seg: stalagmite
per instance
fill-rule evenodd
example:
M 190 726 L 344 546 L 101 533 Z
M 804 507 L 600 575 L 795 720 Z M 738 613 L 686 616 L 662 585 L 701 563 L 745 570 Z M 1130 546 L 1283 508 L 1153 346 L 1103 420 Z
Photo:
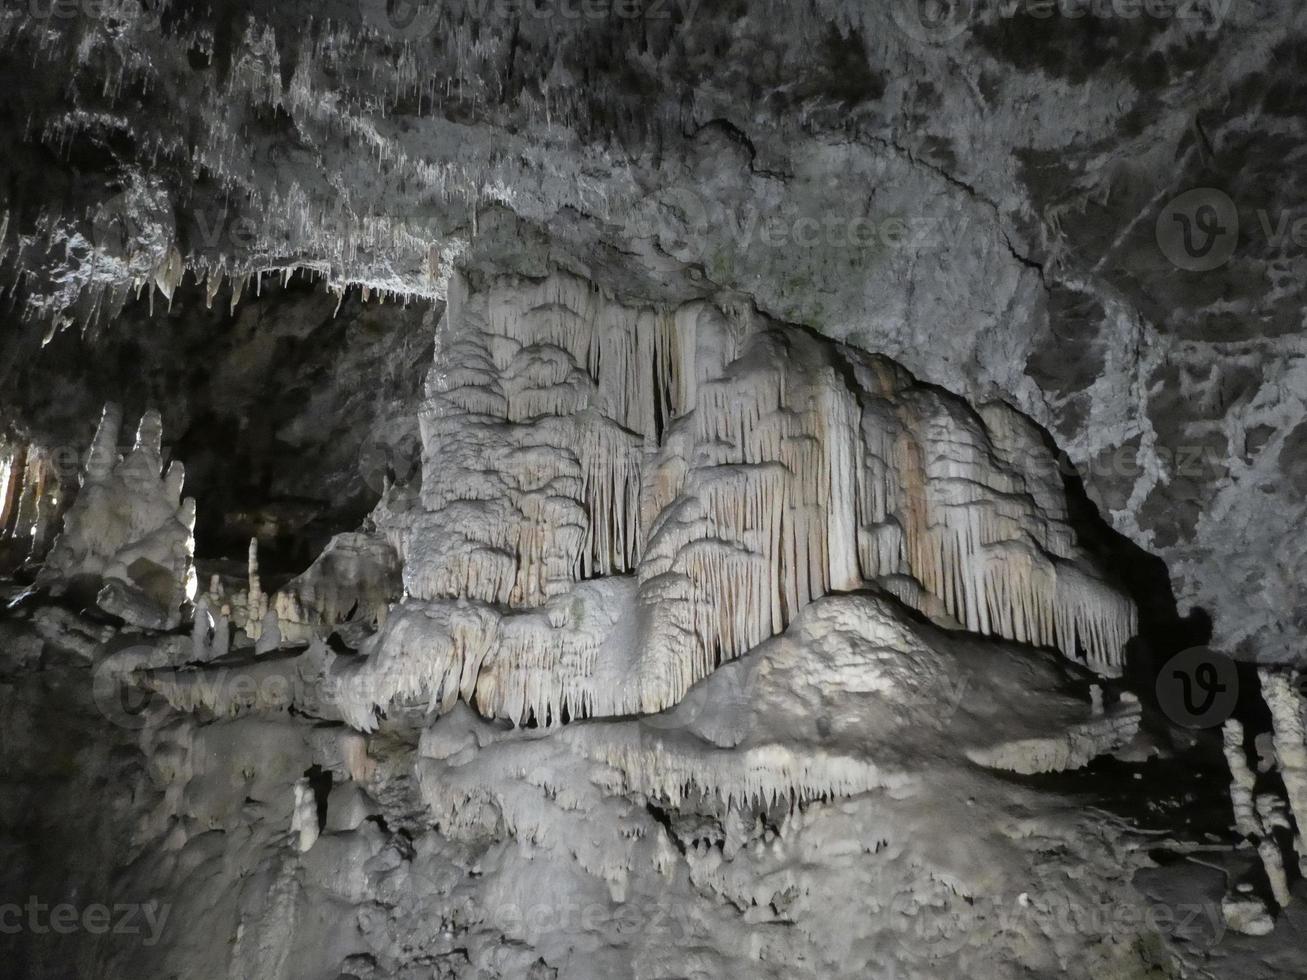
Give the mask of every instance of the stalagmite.
M 259 575 L 258 552 L 258 538 L 251 538 L 248 550 L 248 588 L 246 601 L 245 632 L 250 639 L 257 641 L 260 637 L 264 620 L 268 613 L 268 598 L 262 591 Z
M 212 576 L 202 600 L 211 617 L 213 610 L 221 610 L 226 619 L 234 624 L 243 636 L 244 641 L 253 643 L 261 652 L 275 649 L 281 644 L 281 635 L 274 601 L 263 590 L 259 571 L 258 538 L 251 538 L 247 551 L 246 588 L 228 591 L 219 575 Z M 197 604 L 196 617 L 198 624 L 200 617 L 200 609 Z M 275 635 L 264 638 L 270 632 Z
M 1273 898 L 1281 908 L 1285 907 L 1291 902 L 1291 894 L 1280 848 L 1275 841 L 1271 822 L 1273 814 L 1263 803 L 1269 798 L 1259 796 L 1256 801 L 1259 820 L 1263 829 L 1263 835 L 1258 841 L 1258 850 Z
M 196 604 L 192 628 L 192 662 L 203 662 L 211 658 L 213 632 L 216 625 L 216 621 L 211 611 L 211 602 L 208 592 L 200 596 Z
M 270 609 L 265 612 L 258 639 L 255 645 L 255 654 L 264 654 L 278 649 L 281 645 L 283 639 L 280 628 L 280 623 L 275 609 Z
M 1223 745 L 1232 780 L 1230 790 L 1236 829 L 1247 839 L 1256 844 L 1266 877 L 1274 898 L 1281 907 L 1288 905 L 1291 897 L 1286 878 L 1281 852 L 1264 820 L 1265 810 L 1258 806 L 1254 791 L 1255 777 L 1248 765 L 1243 743 L 1244 731 L 1240 722 L 1230 717 L 1223 725 Z
M 1294 844 L 1300 869 L 1307 869 L 1307 847 L 1303 844 L 1307 836 L 1307 724 L 1304 719 L 1307 703 L 1299 686 L 1302 677 L 1277 668 L 1260 668 L 1258 672 L 1263 696 L 1272 716 L 1272 736 L 1275 758 L 1283 780 L 1290 810 L 1295 823 Z
M 291 834 L 297 835 L 296 846 L 300 852 L 306 852 L 317 842 L 320 832 L 316 800 L 312 786 L 307 778 L 302 778 L 293 785 L 293 804 L 291 824 Z
M 1260 837 L 1261 829 L 1254 805 L 1254 791 L 1255 777 L 1248 765 L 1244 748 L 1244 728 L 1236 718 L 1229 718 L 1223 724 L 1223 748 L 1231 776 L 1230 794 L 1236 830 L 1247 839 L 1254 840 Z
M 122 415 L 115 405 L 106 405 L 85 465 L 80 492 L 64 518 L 64 529 L 53 545 L 37 582 L 57 593 L 90 584 L 99 590 L 101 607 L 131 622 L 151 628 L 173 629 L 181 622 L 183 607 L 195 598 L 194 545 L 195 501 L 180 497 L 185 473 L 180 463 L 174 461 L 164 473 L 162 459 L 162 423 L 157 411 L 143 414 L 132 451 L 121 457 L 116 450 Z

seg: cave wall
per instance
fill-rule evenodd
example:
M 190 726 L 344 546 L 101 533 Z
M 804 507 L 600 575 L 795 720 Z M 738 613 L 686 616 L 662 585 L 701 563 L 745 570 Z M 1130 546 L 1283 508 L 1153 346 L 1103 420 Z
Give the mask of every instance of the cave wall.
M 105 319 L 137 288 L 172 294 L 181 268 L 194 268 L 221 304 L 252 289 L 256 269 L 301 267 L 338 292 L 353 282 L 374 291 L 442 298 L 454 263 L 497 262 L 506 247 L 572 256 L 583 270 L 624 269 L 642 253 L 641 278 L 658 282 L 692 268 L 702 281 L 743 291 L 765 311 L 897 358 L 921 377 L 978 398 L 1005 397 L 1054 433 L 1115 528 L 1167 560 L 1179 600 L 1212 616 L 1216 642 L 1251 658 L 1291 659 L 1303 633 L 1300 463 L 1303 422 L 1301 207 L 1292 165 L 1304 148 L 1298 102 L 1304 12 L 1292 3 L 1156 5 L 1123 13 L 1102 4 L 1078 13 L 956 4 L 933 22 L 913 5 L 653 4 L 638 17 L 611 12 L 571 18 L 445 4 L 406 22 L 378 0 L 322 6 L 150 5 L 124 0 L 55 18 L 5 11 L 0 32 L 13 98 L 3 108 L 10 131 L 25 134 L 5 160 L 5 254 L 16 317 L 35 332 Z M 1197 269 L 1178 249 L 1176 228 L 1210 197 L 1239 230 L 1220 239 L 1215 267 Z

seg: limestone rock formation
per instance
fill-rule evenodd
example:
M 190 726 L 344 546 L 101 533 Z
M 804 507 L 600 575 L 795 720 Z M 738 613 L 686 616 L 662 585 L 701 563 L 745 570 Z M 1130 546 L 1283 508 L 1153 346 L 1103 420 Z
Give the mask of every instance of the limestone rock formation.
M 355 618 L 375 627 L 384 623 L 391 603 L 400 596 L 400 563 L 388 543 L 377 535 L 347 533 L 334 536 L 324 551 L 306 571 L 278 590 L 262 613 L 274 615 L 282 642 L 302 642 L 314 634 L 314 628 L 329 627 Z
M 12 976 L 247 980 L 942 977 L 1262 980 L 1307 974 L 1307 600 L 1307 339 L 1304 335 L 1307 9 L 1286 0 L 1166 2 L 483 0 L 39 0 L 1 6 L 0 379 L 0 964 Z M 123 418 L 141 418 L 132 447 L 119 438 Z
M 64 518 L 64 526 L 42 568 L 37 582 L 57 594 L 73 589 L 91 588 L 100 607 L 134 625 L 168 630 L 180 624 L 184 606 L 195 598 L 194 544 L 195 500 L 181 497 L 185 469 L 175 460 L 164 471 L 162 451 L 162 420 L 154 410 L 142 415 L 132 449 L 124 455 L 117 452 L 122 413 L 115 404 L 106 406 L 85 463 L 77 497 Z
M 974 412 L 960 400 L 918 383 L 899 366 L 753 314 L 701 302 L 670 310 L 624 304 L 577 278 L 557 273 L 539 282 L 499 281 L 473 293 L 459 280 L 446 313 L 420 418 L 424 448 L 420 490 L 394 490 L 374 518 L 403 561 L 406 604 L 366 648 L 368 663 L 352 666 L 349 680 L 384 707 L 393 696 L 424 697 L 447 708 L 458 695 L 514 722 L 657 711 L 675 704 L 693 682 L 784 629 L 805 605 L 822 595 L 876 586 L 954 628 L 1057 648 L 1107 674 L 1118 674 L 1136 620 L 1132 601 L 1114 588 L 1075 543 L 1058 471 L 1034 427 L 1001 402 Z M 355 723 L 370 729 L 367 704 L 350 710 Z M 577 582 L 626 575 L 601 589 Z

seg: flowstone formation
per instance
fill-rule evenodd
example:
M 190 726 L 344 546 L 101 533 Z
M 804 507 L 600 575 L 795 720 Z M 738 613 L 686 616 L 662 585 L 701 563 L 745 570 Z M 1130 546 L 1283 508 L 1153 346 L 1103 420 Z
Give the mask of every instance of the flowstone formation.
M 1118 674 L 1136 620 L 1132 601 L 1109 583 L 1076 543 L 1058 471 L 1036 428 L 1001 402 L 974 411 L 962 400 L 917 382 L 898 365 L 755 314 L 702 301 L 673 308 L 628 305 L 574 276 L 555 274 L 541 281 L 497 280 L 474 292 L 457 279 L 441 329 L 421 415 L 424 463 L 420 486 L 392 487 L 373 519 L 402 560 L 406 598 L 345 679 L 384 708 L 392 697 L 425 697 L 447 710 L 457 696 L 516 723 L 660 711 L 677 703 L 691 684 L 785 628 L 805 606 L 824 595 L 878 587 L 945 626 L 1054 648 L 1106 675 Z M 372 705 L 354 703 L 346 711 L 357 726 L 370 729 Z
M 1131 899 L 1122 885 L 1137 857 L 1126 857 L 1114 829 L 1089 830 L 1095 815 L 1054 812 L 1021 791 L 1002 804 L 1003 783 L 966 763 L 969 754 L 998 756 L 1022 742 L 998 768 L 1059 769 L 1128 743 L 1138 723 L 1138 706 L 1126 700 L 1093 717 L 1084 677 L 1051 657 L 971 641 L 907 619 L 892 600 L 830 595 L 805 606 L 785 633 L 716 671 L 673 710 L 644 718 L 569 725 L 547 739 L 495 727 L 461 706 L 426 729 L 416 773 L 423 797 L 444 831 L 456 840 L 481 840 L 506 828 L 536 856 L 527 868 L 497 863 L 488 890 L 521 903 L 577 865 L 586 874 L 571 901 L 606 908 L 615 901 L 650 921 L 661 908 L 656 932 L 635 930 L 628 946 L 580 958 L 543 921 L 525 924 L 532 944 L 564 975 L 952 976 L 1030 970 L 1037 974 L 1140 975 L 1157 954 L 1144 936 L 1105 922 L 1079 924 L 1092 936 L 1086 962 L 1074 963 L 1081 940 L 1039 924 L 1057 905 L 1082 910 Z M 1084 738 L 1083 759 L 1039 760 L 1033 744 Z M 714 901 L 734 910 L 736 926 L 728 930 Z M 1052 883 L 1070 872 L 1078 883 L 1068 890 Z M 685 908 L 663 896 L 693 894 Z

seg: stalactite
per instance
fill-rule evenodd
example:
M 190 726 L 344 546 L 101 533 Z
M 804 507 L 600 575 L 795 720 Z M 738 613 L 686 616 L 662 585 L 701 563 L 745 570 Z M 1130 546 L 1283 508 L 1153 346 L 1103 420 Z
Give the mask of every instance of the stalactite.
M 726 808 L 747 810 L 784 803 L 791 805 L 816 799 L 851 796 L 888 785 L 885 777 L 873 763 L 860 759 L 809 751 L 796 753 L 777 743 L 744 750 L 712 749 L 689 750 L 670 739 L 663 743 L 623 731 L 610 733 L 603 742 L 563 734 L 572 750 L 619 770 L 628 790 L 664 800 L 677 808 L 697 796 L 713 797 Z
M 773 596 L 772 609 L 748 614 L 769 619 L 766 635 L 781 630 L 799 609 L 818 596 L 879 580 L 902 600 L 934 615 L 938 621 L 1039 645 L 1057 646 L 1073 658 L 1083 648 L 1087 662 L 1102 673 L 1119 673 L 1123 648 L 1134 629 L 1134 605 L 1073 555 L 1069 533 L 1048 531 L 1049 518 L 1029 505 L 1032 496 L 1052 493 L 1046 486 L 1028 490 L 1021 474 L 1004 471 L 996 456 L 1018 458 L 1022 439 L 1034 438 L 996 409 L 988 414 L 1003 431 L 1004 455 L 992 450 L 982 420 L 874 362 L 862 405 L 812 349 L 797 358 L 790 348 L 800 341 L 773 332 L 755 336 L 723 378 L 700 383 L 692 469 L 678 481 L 692 502 L 648 526 L 658 527 L 658 541 L 650 541 L 644 579 L 675 569 L 690 575 L 694 606 L 692 632 L 706 648 L 695 657 L 700 665 L 735 656 L 756 642 L 757 631 L 741 625 L 735 595 L 749 603 L 760 588 Z M 763 558 L 763 564 L 739 563 L 738 578 L 700 556 L 689 568 L 670 557 L 702 537 Z M 750 467 L 775 465 L 780 476 L 760 491 Z M 774 507 L 741 511 L 740 505 L 760 497 Z M 656 473 L 687 453 L 680 449 L 657 462 Z M 1027 467 L 1024 472 L 1045 479 L 1050 471 Z M 816 365 L 802 372 L 794 364 Z
M 635 649 L 615 650 L 608 645 L 621 610 L 630 600 L 634 585 L 617 578 L 583 585 L 575 594 L 557 599 L 544 609 L 503 612 L 490 605 L 466 600 L 404 603 L 365 647 L 366 658 L 339 665 L 337 687 L 342 715 L 357 728 L 370 731 L 376 725 L 374 710 L 395 700 L 424 701 L 434 710 L 448 711 L 459 698 L 475 702 L 483 713 L 522 724 L 533 716 L 542 724 L 557 724 L 564 715 L 574 718 L 645 711 L 658 695 L 642 697 L 639 685 L 615 683 L 635 671 Z
M 423 482 L 422 505 L 435 519 L 417 518 L 410 527 L 385 529 L 405 559 L 405 588 L 423 599 L 464 596 L 514 605 L 538 606 L 577 580 L 633 570 L 639 560 L 642 540 L 641 468 L 648 429 L 668 424 L 683 407 L 674 317 L 650 310 L 632 312 L 580 280 L 559 275 L 540 283 L 504 284 L 468 301 L 465 284 L 457 286 L 447 314 L 439 367 L 428 381 L 428 404 L 421 417 L 421 431 L 428 458 L 441 457 L 442 467 Z M 454 529 L 454 541 L 432 542 L 427 529 L 441 523 Z M 641 349 L 657 364 L 653 367 L 639 357 Z
M 14 523 L 17 513 L 17 506 L 25 484 L 25 471 L 29 449 L 26 445 L 6 442 L 4 449 L 3 478 L 3 497 L 0 497 L 0 531 L 7 537 L 14 536 Z
M 11 569 L 29 561 L 40 560 L 48 551 L 55 523 L 60 515 L 64 498 L 55 462 L 51 454 L 37 445 L 18 438 L 0 439 L 0 565 Z

